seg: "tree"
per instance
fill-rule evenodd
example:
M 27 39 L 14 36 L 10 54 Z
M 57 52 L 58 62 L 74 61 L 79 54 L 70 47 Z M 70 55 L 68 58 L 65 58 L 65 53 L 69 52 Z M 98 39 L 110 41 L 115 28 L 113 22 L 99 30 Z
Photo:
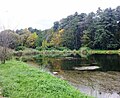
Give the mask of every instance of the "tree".
M 89 35 L 89 32 L 85 30 L 84 32 L 83 30 L 83 36 L 81 37 L 82 47 L 89 47 L 90 43 L 90 39 L 88 33 Z
M 0 32 L 0 57 L 1 63 L 3 63 L 4 64 L 7 59 L 10 58 L 11 54 L 10 56 L 11 52 L 9 48 L 10 46 L 10 45 L 14 43 L 16 40 L 15 36 L 14 38 L 14 33 L 13 32 L 9 30 L 5 30 L 5 31 Z
M 62 23 L 59 25 L 63 27 L 59 27 L 64 29 L 64 33 L 62 37 L 62 46 L 64 46 L 70 49 L 79 49 L 81 46 L 81 39 L 80 41 L 83 30 L 84 32 L 85 26 L 85 20 L 84 20 L 86 16 L 86 14 L 82 13 L 79 15 L 77 13 L 73 14 L 75 15 L 69 16 L 66 18 L 62 20 L 61 21 L 60 23 Z
M 35 48 L 35 44 L 38 37 L 38 34 L 37 36 L 36 32 L 33 33 L 28 36 L 30 37 L 28 37 L 26 42 L 28 47 L 33 48 Z
M 53 37 L 51 39 L 50 44 L 56 47 L 57 47 L 61 44 L 62 40 L 61 38 L 64 32 L 64 29 L 63 29 L 59 30 L 59 31 L 54 33 Z
M 28 29 L 23 29 L 19 31 L 19 36 L 20 34 L 19 38 L 20 36 L 20 46 L 27 46 L 27 40 L 31 33 Z
M 117 29 L 118 26 L 116 25 L 118 25 L 116 19 L 116 17 L 114 13 L 115 13 L 115 10 L 110 9 L 112 8 L 107 9 L 109 8 L 105 9 L 104 11 L 99 11 L 99 13 L 97 15 L 98 18 L 97 19 L 96 24 L 95 22 L 96 26 L 95 27 L 96 29 L 94 33 L 94 40 L 93 45 L 94 49 L 117 49 L 119 48 L 119 44 L 116 35 L 118 30 Z
M 58 30 L 59 26 L 59 22 L 57 20 L 55 23 L 54 21 L 53 31 L 56 32 Z
M 46 40 L 43 40 L 42 44 L 41 48 L 42 46 L 42 49 L 46 49 L 48 46 L 48 44 Z

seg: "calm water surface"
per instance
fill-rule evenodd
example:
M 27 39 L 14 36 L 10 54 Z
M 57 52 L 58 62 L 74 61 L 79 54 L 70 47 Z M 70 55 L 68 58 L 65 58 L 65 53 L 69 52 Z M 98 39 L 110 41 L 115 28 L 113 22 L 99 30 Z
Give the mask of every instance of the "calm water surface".
M 79 90 L 84 93 L 94 96 L 98 98 L 120 98 L 120 56 L 118 55 L 92 55 L 86 58 L 83 58 L 79 56 L 60 57 L 55 58 L 45 57 L 40 57 L 36 59 L 36 62 L 39 63 L 40 67 L 44 68 L 50 71 L 51 72 L 58 72 L 58 74 L 56 76 L 68 81 Z M 73 68 L 77 67 L 78 68 L 83 67 L 87 67 L 89 66 L 99 66 L 100 68 L 96 70 L 88 71 L 84 71 L 76 70 Z

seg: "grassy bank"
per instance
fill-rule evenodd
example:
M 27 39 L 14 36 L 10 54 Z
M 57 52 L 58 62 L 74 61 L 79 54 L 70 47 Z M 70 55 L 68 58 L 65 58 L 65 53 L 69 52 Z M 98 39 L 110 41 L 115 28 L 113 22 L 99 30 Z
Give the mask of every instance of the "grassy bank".
M 90 50 L 89 53 L 92 54 L 119 54 L 119 50 Z
M 65 81 L 57 78 L 45 72 L 39 70 L 39 69 L 29 66 L 25 63 L 18 61 L 13 60 L 11 61 L 6 62 L 6 64 L 0 64 L 0 84 L 2 88 L 2 94 L 4 97 L 17 98 L 91 98 L 89 97 L 88 97 L 76 90 Z

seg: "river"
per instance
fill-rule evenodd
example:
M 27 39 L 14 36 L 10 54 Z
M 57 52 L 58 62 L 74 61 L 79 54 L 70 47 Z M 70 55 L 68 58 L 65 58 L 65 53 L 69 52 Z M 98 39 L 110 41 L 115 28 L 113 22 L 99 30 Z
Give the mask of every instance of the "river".
M 39 64 L 39 68 L 41 68 L 51 72 L 51 73 L 55 73 L 55 77 L 56 76 L 68 81 L 71 85 L 75 86 L 77 89 L 86 94 L 99 98 L 120 98 L 120 56 L 118 55 L 91 55 L 85 58 L 83 58 L 78 55 L 77 56 L 71 55 L 72 56 L 64 57 L 44 57 L 40 56 L 35 59 L 35 63 Z M 90 70 L 79 70 L 75 69 L 75 67 L 79 69 L 79 68 L 84 67 L 93 67 L 91 66 L 95 66 L 99 67 L 98 69 Z

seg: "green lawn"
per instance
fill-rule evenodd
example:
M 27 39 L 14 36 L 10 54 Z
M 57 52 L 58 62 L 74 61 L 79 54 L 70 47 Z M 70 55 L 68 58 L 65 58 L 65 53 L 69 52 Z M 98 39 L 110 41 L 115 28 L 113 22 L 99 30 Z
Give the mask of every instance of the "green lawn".
M 92 97 L 88 97 L 83 94 L 82 94 L 73 87 L 69 85 L 66 81 L 62 80 L 51 75 L 46 72 L 41 71 L 38 69 L 30 66 L 25 63 L 19 61 L 11 60 L 12 61 L 7 61 L 6 64 L 0 64 L 0 85 L 2 88 L 2 94 L 4 97 L 15 98 L 90 98 Z

